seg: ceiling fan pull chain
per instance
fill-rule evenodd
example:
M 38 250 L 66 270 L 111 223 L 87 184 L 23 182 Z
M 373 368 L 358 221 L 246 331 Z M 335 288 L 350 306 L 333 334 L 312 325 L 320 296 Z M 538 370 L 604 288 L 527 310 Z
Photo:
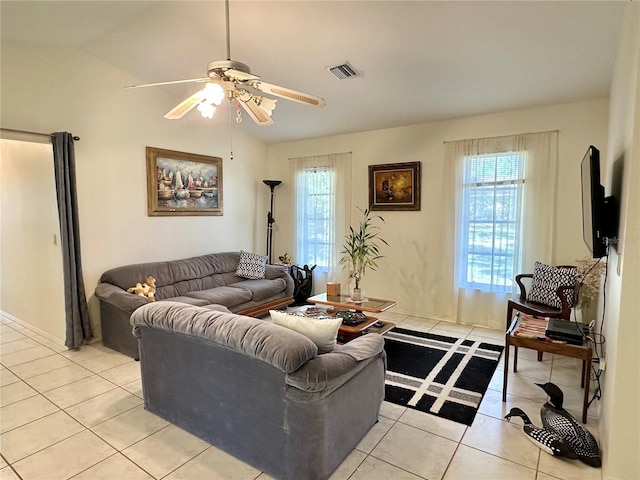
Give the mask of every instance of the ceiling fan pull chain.
M 231 100 L 229 100 L 228 117 L 229 142 L 230 152 L 230 160 L 234 160 L 233 149 L 233 141 L 232 137 L 233 131 L 233 125 L 231 121 L 232 113 L 231 104 Z
M 236 102 L 236 123 L 241 123 L 242 121 L 242 115 L 239 102 Z

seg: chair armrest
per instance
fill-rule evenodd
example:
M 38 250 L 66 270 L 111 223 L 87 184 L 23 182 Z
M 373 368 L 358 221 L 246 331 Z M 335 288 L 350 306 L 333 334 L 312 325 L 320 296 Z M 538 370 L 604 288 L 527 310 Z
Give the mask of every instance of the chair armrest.
M 561 318 L 569 319 L 572 306 L 576 305 L 576 285 L 572 286 L 561 286 L 556 289 L 556 293 L 561 301 Z M 570 301 L 571 298 L 574 301 Z
M 522 279 L 525 278 L 533 278 L 533 274 L 525 273 L 527 274 L 520 274 L 516 275 L 515 280 L 519 287 L 520 291 L 520 300 L 526 300 L 527 294 L 525 285 L 522 283 Z

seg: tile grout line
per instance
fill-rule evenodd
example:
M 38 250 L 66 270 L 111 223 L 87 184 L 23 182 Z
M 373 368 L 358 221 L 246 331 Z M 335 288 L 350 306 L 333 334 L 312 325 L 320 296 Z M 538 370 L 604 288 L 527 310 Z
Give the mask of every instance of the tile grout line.
M 471 445 L 463 444 L 466 447 L 477 451 L 490 456 L 497 458 L 501 460 L 527 469 L 532 470 L 537 473 L 538 471 L 537 466 L 534 468 L 500 456 L 494 453 L 488 452 L 480 449 Z M 539 458 L 539 452 L 538 454 L 538 460 Z
M 142 441 L 152 435 L 169 427 L 171 424 L 165 426 L 158 430 L 158 431 L 148 435 L 122 450 L 119 450 L 112 445 L 101 437 L 95 432 L 92 429 L 118 416 L 126 413 L 134 409 L 139 407 L 139 405 L 134 406 L 127 410 L 102 421 L 99 423 L 91 427 L 86 426 L 78 421 L 67 412 L 66 413 L 66 409 L 60 407 L 55 403 L 50 400 L 45 396 L 37 390 L 39 396 L 45 397 L 44 398 L 49 401 L 59 409 L 57 410 L 63 412 L 72 419 L 81 425 L 84 431 L 88 430 L 96 437 L 103 441 L 117 452 L 107 457 L 94 465 L 83 470 L 83 472 L 107 459 L 111 458 L 119 453 L 125 458 L 132 463 L 149 475 L 153 478 L 156 478 L 139 465 L 132 460 L 122 452 L 128 448 Z M 541 474 L 545 474 L 539 470 L 542 455 L 539 450 L 537 458 L 536 466 L 533 468 L 503 457 L 499 455 L 484 451 L 478 448 L 473 447 L 462 443 L 466 434 L 470 427 L 465 427 L 465 431 L 459 441 L 456 442 L 457 444 L 455 449 L 444 471 L 443 476 L 444 477 L 449 469 L 454 458 L 460 447 L 460 445 L 464 445 L 475 450 L 492 456 L 516 465 L 522 466 L 522 467 L 530 469 L 535 469 L 535 478 L 539 478 Z M 128 393 L 137 397 L 138 396 L 129 391 L 120 384 L 108 379 L 104 377 L 99 373 L 94 372 L 88 369 L 71 358 L 69 358 L 54 350 L 50 349 L 53 353 L 53 354 L 46 357 L 40 357 L 45 358 L 52 357 L 54 354 L 59 355 L 70 361 L 74 364 L 83 368 L 90 372 L 91 375 L 89 377 L 94 375 L 114 385 L 114 388 L 107 391 L 101 393 L 83 401 L 89 400 L 112 391 L 118 388 Z M 445 439 L 451 441 L 451 439 L 424 429 L 401 421 L 402 413 L 396 420 L 382 415 L 381 416 L 390 420 L 393 422 L 391 426 L 382 436 L 375 444 L 371 449 L 371 453 L 377 447 L 388 434 L 391 429 L 398 423 L 424 431 L 428 433 Z M 349 478 L 352 478 L 357 470 L 369 456 L 377 460 L 392 466 L 408 472 L 418 477 L 423 478 L 421 476 L 407 470 L 394 464 L 378 458 L 370 453 L 366 453 L 359 450 L 358 451 L 365 454 L 363 460 L 356 466 L 354 471 L 349 475 Z M 210 445 L 203 451 L 188 460 L 173 470 L 162 477 L 157 478 L 163 478 L 165 476 L 170 474 L 201 455 L 209 449 L 212 446 Z M 32 388 L 23 378 L 16 374 L 10 369 L 13 367 L 4 367 L 11 373 L 16 376 L 19 380 L 23 382 L 27 385 Z M 38 419 L 34 420 L 23 425 L 27 425 L 36 421 L 58 413 L 59 412 L 54 412 Z M 125 365 L 126 363 L 119 365 L 117 365 L 102 372 L 103 373 Z M 452 336 L 457 336 L 462 337 L 461 332 L 455 332 L 451 331 L 450 334 Z M 12 463 L 6 462 L 12 469 L 20 479 L 21 477 L 17 473 L 13 467 Z M 59 443 L 69 438 L 74 435 L 69 436 L 64 439 L 59 440 L 52 445 Z M 463 337 L 466 338 L 470 335 L 476 335 L 471 331 Z M 489 337 L 484 337 L 488 340 L 485 341 L 494 341 L 496 340 Z M 518 395 L 509 394 L 517 397 L 524 398 L 528 400 L 532 400 L 525 397 L 521 397 Z M 55 371 L 59 369 L 51 370 L 53 371 L 43 373 L 42 376 Z M 83 402 L 79 402 L 66 408 L 70 408 Z M 24 363 L 28 363 L 34 361 L 41 360 L 39 359 L 34 359 Z M 78 472 L 73 475 L 73 477 L 77 476 L 82 472 Z M 261 476 L 263 472 L 260 472 L 256 478 L 256 479 Z M 125 382 L 128 384 L 133 382 L 137 379 L 134 379 L 129 382 Z M 26 458 L 38 452 L 33 453 L 23 458 Z M 481 414 L 493 418 L 491 415 Z M 45 345 L 42 345 L 44 348 L 50 348 Z M 7 432 L 15 430 L 13 428 Z M 38 340 L 34 340 L 34 341 L 39 343 Z M 431 328 L 436 328 L 437 325 Z M 32 338 L 27 336 L 26 336 L 26 338 Z M 22 363 L 17 365 L 23 365 Z M 75 382 L 69 382 L 74 384 Z M 551 376 L 552 369 L 550 373 Z M 80 379 L 76 381 L 83 380 Z
M 160 477 L 154 477 L 150 474 L 153 478 L 157 478 L 157 480 L 159 480 L 167 477 L 198 457 L 202 455 L 214 446 L 212 445 L 207 442 L 208 446 L 209 445 L 206 449 L 192 457 L 172 470 L 171 470 L 162 476 Z M 263 471 L 262 470 L 258 476 L 262 475 Z
M 443 479 L 446 475 L 459 449 L 462 444 L 462 440 L 464 437 L 464 433 L 460 440 L 457 444 L 456 447 L 443 472 L 441 479 Z M 468 426 L 466 430 L 465 428 L 465 435 L 468 428 L 469 428 Z
M 357 464 L 353 471 L 353 472 L 350 473 L 346 479 L 347 480 L 351 479 L 355 474 L 360 467 L 366 460 L 369 456 L 369 455 L 354 448 L 353 450 L 364 454 L 364 456 L 361 461 Z
M 92 430 L 92 428 L 85 425 L 76 419 L 63 409 L 57 407 L 59 410 L 28 423 L 24 424 L 9 431 L 15 430 L 23 426 L 28 425 L 34 422 L 61 412 L 70 418 L 75 422 L 79 424 L 82 430 L 52 443 L 17 460 L 10 462 L 5 458 L 5 460 L 9 466 L 12 466 L 12 470 L 17 473 L 13 465 L 49 448 L 61 443 L 75 436 L 83 433 L 87 431 L 93 435 L 113 449 L 115 453 L 86 468 L 86 469 L 73 475 L 70 479 L 91 468 L 105 460 L 117 454 L 121 454 L 122 456 L 155 479 L 156 478 L 122 452 L 126 449 L 134 445 L 160 431 L 172 425 L 169 424 L 126 447 L 122 451 L 103 438 L 97 433 Z M 118 416 L 117 414 L 113 417 L 110 417 L 107 421 Z M 139 405 L 130 409 L 131 410 L 139 406 Z
M 30 453 L 10 463 L 10 464 L 14 464 L 28 458 L 33 455 L 64 441 L 83 432 L 80 431 L 58 440 L 40 449 Z M 63 413 L 77 423 L 84 429 L 86 430 L 86 427 L 62 409 L 60 409 L 56 412 L 53 412 L 49 414 L 15 428 L 8 431 L 13 431 L 46 418 L 55 415 L 59 413 Z

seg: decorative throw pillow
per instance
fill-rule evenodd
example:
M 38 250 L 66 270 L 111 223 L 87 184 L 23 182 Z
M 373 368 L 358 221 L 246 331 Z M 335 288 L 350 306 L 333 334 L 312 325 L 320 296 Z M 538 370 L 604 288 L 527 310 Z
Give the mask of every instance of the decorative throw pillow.
M 528 301 L 544 304 L 556 308 L 561 308 L 561 301 L 556 292 L 557 288 L 561 286 L 571 286 L 576 283 L 577 275 L 577 267 L 557 267 L 544 264 L 536 261 L 533 276 L 533 282 L 530 291 L 527 296 Z M 573 307 L 573 295 L 568 298 L 570 307 Z
M 240 260 L 235 275 L 243 278 L 252 279 L 261 279 L 265 278 L 265 272 L 267 259 L 268 257 L 252 253 L 241 251 L 240 256 Z
M 342 319 L 338 317 L 326 318 L 317 318 L 294 315 L 285 312 L 274 310 L 270 310 L 270 314 L 274 324 L 280 325 L 297 332 L 307 337 L 317 345 L 319 353 L 326 353 L 331 352 L 335 348 L 338 329 L 342 323 Z

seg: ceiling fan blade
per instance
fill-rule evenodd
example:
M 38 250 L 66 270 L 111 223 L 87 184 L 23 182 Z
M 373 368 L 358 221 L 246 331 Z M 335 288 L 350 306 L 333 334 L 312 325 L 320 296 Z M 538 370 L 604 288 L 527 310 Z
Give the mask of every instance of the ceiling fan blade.
M 318 107 L 324 107 L 326 104 L 325 99 L 294 90 L 260 81 L 252 81 L 248 83 L 254 88 L 260 91 L 283 98 L 301 103 Z
M 186 83 L 197 82 L 206 82 L 212 80 L 209 78 L 200 78 L 180 80 L 163 82 L 152 83 L 148 84 L 134 85 L 125 87 L 125 89 L 143 88 L 148 87 L 167 85 Z
M 229 69 L 224 72 L 225 76 L 231 79 L 237 80 L 242 82 L 252 80 L 259 80 L 260 78 L 259 76 L 239 70 L 235 69 Z
M 246 100 L 241 99 L 243 98 L 238 97 L 239 102 L 251 118 L 259 125 L 270 125 L 274 123 L 272 119 L 268 113 L 260 107 L 253 96 L 251 96 Z
M 181 118 L 198 104 L 202 98 L 202 90 L 200 90 L 183 101 L 176 106 L 164 115 L 164 118 L 169 119 L 179 119 Z

